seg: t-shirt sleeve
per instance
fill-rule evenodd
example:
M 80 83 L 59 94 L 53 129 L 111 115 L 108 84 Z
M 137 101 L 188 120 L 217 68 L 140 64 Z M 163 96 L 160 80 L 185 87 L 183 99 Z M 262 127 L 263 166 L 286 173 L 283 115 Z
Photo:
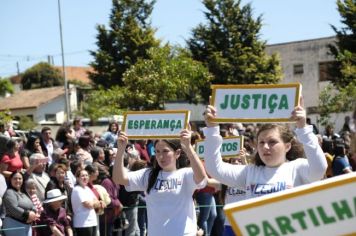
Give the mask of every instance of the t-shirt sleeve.
M 7 164 L 11 161 L 9 156 L 8 155 L 4 155 L 0 162 L 1 163 Z
M 147 187 L 150 170 L 147 168 L 136 171 L 128 172 L 127 175 L 128 173 L 129 184 L 126 186 L 125 187 L 126 190 L 130 192 L 133 191 L 145 191 Z

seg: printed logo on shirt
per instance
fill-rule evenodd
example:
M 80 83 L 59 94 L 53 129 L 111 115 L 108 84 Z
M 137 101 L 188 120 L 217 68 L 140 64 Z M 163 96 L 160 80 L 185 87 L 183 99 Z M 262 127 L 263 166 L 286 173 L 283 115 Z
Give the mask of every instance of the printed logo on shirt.
M 153 188 L 159 192 L 168 192 L 177 190 L 182 184 L 182 180 L 177 178 L 174 178 L 170 179 L 157 179 L 157 180 Z
M 227 193 L 227 194 L 232 196 L 239 195 L 245 195 L 246 193 L 245 191 L 237 188 L 228 188 Z
M 288 189 L 292 188 L 291 187 L 289 184 L 288 186 L 284 180 L 283 182 L 279 182 L 271 184 L 252 184 L 249 186 L 247 186 L 247 191 L 251 191 L 252 194 L 259 195 L 263 195 L 281 191 Z

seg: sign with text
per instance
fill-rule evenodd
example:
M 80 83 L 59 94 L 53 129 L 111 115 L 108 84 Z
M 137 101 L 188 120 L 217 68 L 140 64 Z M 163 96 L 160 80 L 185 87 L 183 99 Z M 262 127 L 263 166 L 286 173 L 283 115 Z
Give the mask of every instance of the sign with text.
M 236 157 L 239 155 L 239 151 L 243 148 L 243 136 L 230 136 L 232 137 L 227 137 L 223 138 L 223 142 L 220 150 L 221 154 L 224 159 L 228 159 L 232 157 Z M 204 159 L 205 157 L 204 144 L 204 140 L 197 140 L 196 143 L 196 153 L 198 154 L 199 158 Z
M 212 85 L 212 104 L 217 110 L 217 117 L 212 121 L 219 122 L 291 122 L 290 118 L 294 107 L 298 105 L 301 92 L 301 84 L 269 84 L 267 85 Z
M 124 113 L 124 120 L 122 126 L 122 131 L 126 133 L 129 138 L 140 139 L 154 138 L 157 139 L 171 139 L 180 138 L 180 132 L 184 129 L 188 128 L 190 112 L 185 110 L 170 110 L 168 111 L 131 111 Z
M 356 233 L 356 173 L 350 173 L 314 183 L 275 193 L 270 194 L 260 197 L 226 205 L 224 210 L 236 235 L 253 236 L 276 235 L 355 235 Z

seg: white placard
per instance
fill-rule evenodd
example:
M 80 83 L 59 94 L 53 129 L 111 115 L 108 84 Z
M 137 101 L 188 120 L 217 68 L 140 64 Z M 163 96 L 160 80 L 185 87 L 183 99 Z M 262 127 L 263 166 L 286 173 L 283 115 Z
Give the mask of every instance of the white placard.
M 243 136 L 230 136 L 232 137 L 227 137 L 223 138 L 223 142 L 220 150 L 222 158 L 227 158 L 236 157 L 238 156 L 240 151 L 243 147 Z M 198 154 L 199 158 L 204 159 L 205 155 L 204 140 L 197 140 L 196 143 L 196 153 Z
M 301 84 L 277 84 L 275 85 L 212 85 L 212 104 L 217 110 L 217 117 L 212 121 L 219 122 L 290 122 L 291 113 L 298 104 L 301 90 Z
M 356 231 L 356 173 L 351 173 L 310 184 L 252 199 L 226 205 L 224 209 L 236 235 L 258 236 L 269 235 L 298 235 L 309 236 L 321 235 L 325 236 L 330 235 L 355 235 Z
M 164 138 L 162 139 L 171 138 L 179 138 L 181 130 L 188 128 L 189 120 L 189 116 L 190 112 L 185 110 L 171 110 L 167 111 L 141 111 L 139 112 L 131 111 L 124 113 L 124 119 L 122 127 L 122 131 L 126 133 L 128 137 L 132 138 L 141 139 L 153 138 L 157 139 Z

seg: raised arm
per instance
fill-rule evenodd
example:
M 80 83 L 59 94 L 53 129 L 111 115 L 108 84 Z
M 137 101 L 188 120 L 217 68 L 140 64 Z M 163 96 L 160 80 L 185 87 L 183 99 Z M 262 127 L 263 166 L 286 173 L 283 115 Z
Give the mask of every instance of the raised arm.
M 125 150 L 126 147 L 128 142 L 128 138 L 125 133 L 121 132 L 118 138 L 117 145 L 118 147 L 113 169 L 113 173 L 112 177 L 114 182 L 117 184 L 124 185 L 128 185 L 129 181 L 127 175 L 127 171 L 125 167 L 124 166 L 123 161 Z
M 203 165 L 195 151 L 191 144 L 191 131 L 184 129 L 186 130 L 181 131 L 180 135 L 182 150 L 186 153 L 188 158 L 189 158 L 190 164 L 193 170 L 195 183 L 198 184 L 202 181 L 207 178 L 207 176 Z

